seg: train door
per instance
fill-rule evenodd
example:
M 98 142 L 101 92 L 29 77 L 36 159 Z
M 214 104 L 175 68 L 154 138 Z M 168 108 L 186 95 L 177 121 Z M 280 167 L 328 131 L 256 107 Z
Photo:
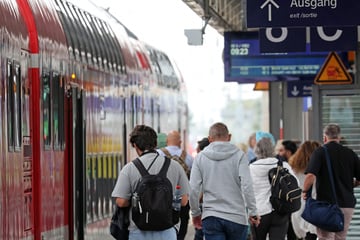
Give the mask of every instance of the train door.
M 86 217 L 85 190 L 86 192 L 85 183 L 86 174 L 85 171 L 85 133 L 84 96 L 84 92 L 80 89 L 76 87 L 71 87 L 68 93 L 69 96 L 67 105 L 69 108 L 68 112 L 67 125 L 69 130 L 68 134 L 68 155 L 69 177 L 69 231 L 69 239 L 84 239 L 84 233 Z
M 1 125 L 0 129 L 1 137 L 1 163 L 0 172 L 1 178 L 0 182 L 1 192 L 0 222 L 2 231 L 0 234 L 0 239 L 15 239 L 31 235 L 31 207 L 32 191 L 31 182 L 32 178 L 31 167 L 27 164 L 32 161 L 31 155 L 23 150 L 24 140 L 26 146 L 29 146 L 29 127 L 28 122 L 29 110 L 25 108 L 28 99 L 25 100 L 24 90 L 26 78 L 25 70 L 27 67 L 26 51 L 23 51 L 20 60 L 8 59 L 2 62 L 4 68 L 0 100 L 1 105 L 0 109 Z

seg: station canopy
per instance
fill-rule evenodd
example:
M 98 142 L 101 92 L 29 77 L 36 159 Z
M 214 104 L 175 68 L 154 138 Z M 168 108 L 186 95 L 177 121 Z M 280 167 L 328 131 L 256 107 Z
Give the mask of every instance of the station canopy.
M 208 24 L 218 31 L 221 34 L 228 31 L 242 31 L 246 30 L 246 0 L 183 0 L 185 4 L 191 8 L 198 16 L 205 20 L 208 19 Z

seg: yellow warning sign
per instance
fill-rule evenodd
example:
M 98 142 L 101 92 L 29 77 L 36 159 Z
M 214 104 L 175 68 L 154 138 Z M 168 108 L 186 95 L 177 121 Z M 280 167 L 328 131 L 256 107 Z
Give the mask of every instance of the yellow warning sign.
M 328 56 L 324 64 L 317 75 L 315 79 L 315 84 L 351 84 L 352 82 L 352 77 L 347 71 L 339 56 L 338 56 L 336 52 L 331 52 Z

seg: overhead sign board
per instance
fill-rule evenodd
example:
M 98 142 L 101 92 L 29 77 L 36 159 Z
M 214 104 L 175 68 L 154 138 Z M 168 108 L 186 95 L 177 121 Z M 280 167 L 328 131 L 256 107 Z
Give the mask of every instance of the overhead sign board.
M 297 80 L 303 77 L 310 77 L 314 78 L 320 69 L 326 58 L 327 53 L 312 53 L 308 52 L 300 53 L 263 54 L 260 53 L 260 45 L 258 37 L 258 32 L 224 32 L 224 54 L 225 76 L 225 81 L 234 81 L 242 83 L 253 83 L 259 81 L 292 80 Z
M 360 25 L 360 19 L 358 15 L 360 11 L 360 1 L 356 0 L 289 0 L 285 1 L 275 0 L 252 0 L 247 2 L 247 28 L 270 27 L 311 26 L 355 26 Z
M 350 27 L 327 27 L 329 28 L 321 27 L 314 27 L 310 28 L 310 39 L 311 51 L 348 51 L 357 50 L 358 34 L 357 30 L 357 26 L 352 26 Z
M 350 27 L 302 27 L 284 28 L 286 27 L 278 28 L 260 28 L 259 32 L 260 46 L 260 52 L 263 53 L 297 52 L 306 52 L 306 47 L 310 42 L 310 48 L 311 52 L 347 51 L 353 51 L 357 50 L 357 40 L 358 36 L 357 31 L 357 26 L 352 26 Z
M 313 81 L 307 80 L 305 81 L 288 81 L 287 84 L 287 96 L 290 97 L 301 97 L 312 96 L 312 91 Z
M 344 65 L 339 57 L 335 52 L 331 52 L 327 58 L 323 66 L 317 75 L 315 79 L 315 83 L 318 84 L 351 84 L 352 82 L 352 78 L 350 74 L 349 74 Z

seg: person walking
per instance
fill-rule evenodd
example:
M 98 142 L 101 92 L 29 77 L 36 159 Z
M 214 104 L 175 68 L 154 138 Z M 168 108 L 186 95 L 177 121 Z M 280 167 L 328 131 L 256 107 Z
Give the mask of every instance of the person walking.
M 193 223 L 196 228 L 202 228 L 206 240 L 245 240 L 247 237 L 248 223 L 259 225 L 260 219 L 257 213 L 255 197 L 246 154 L 235 145 L 230 143 L 231 135 L 228 130 L 227 126 L 223 123 L 218 122 L 212 125 L 209 130 L 209 145 L 195 157 L 190 178 L 190 204 Z M 203 206 L 201 210 L 199 200 L 201 192 L 203 195 Z
M 323 134 L 323 139 L 325 148 L 321 147 L 315 150 L 311 157 L 308 165 L 305 171 L 306 176 L 305 177 L 303 189 L 303 199 L 306 199 L 306 194 L 309 190 L 316 180 L 316 200 L 325 201 L 332 203 L 336 203 L 332 196 L 333 192 L 331 188 L 326 160 L 326 155 L 325 151 L 328 151 L 331 163 L 336 193 L 337 202 L 339 206 L 344 214 L 344 230 L 340 232 L 329 232 L 317 227 L 317 235 L 319 240 L 328 240 L 332 239 L 341 240 L 345 240 L 354 211 L 356 200 L 353 188 L 360 179 L 360 161 L 356 153 L 352 150 L 344 146 L 339 143 L 341 138 L 340 134 L 341 130 L 338 124 L 331 123 L 324 127 Z
M 295 142 L 291 140 L 282 140 L 278 150 L 278 155 L 284 158 L 285 161 L 288 161 L 291 156 L 297 151 L 297 146 Z
M 279 159 L 281 159 L 287 162 L 290 158 L 297 150 L 297 146 L 295 142 L 291 140 L 282 140 L 280 144 L 279 145 L 278 154 L 276 157 Z M 289 223 L 287 233 L 287 240 L 297 240 L 297 237 L 294 231 L 292 221 L 292 214 L 289 214 Z
M 183 151 L 186 151 L 181 148 L 181 146 L 182 142 L 180 133 L 178 131 L 174 130 L 168 133 L 166 139 L 166 145 L 165 149 L 169 152 L 171 156 L 175 155 L 180 157 L 181 156 Z M 188 153 L 185 154 L 185 159 L 183 159 L 183 160 L 189 169 L 192 169 L 193 157 Z M 159 154 L 165 156 L 166 154 L 162 149 L 164 148 L 159 148 L 158 150 Z
M 166 147 L 160 148 L 157 150 L 160 155 L 169 157 L 170 158 L 173 156 L 177 156 L 181 159 L 179 159 L 184 166 L 184 170 L 187 172 L 191 171 L 193 161 L 193 157 L 180 147 L 182 143 L 180 133 L 175 130 L 167 133 L 166 143 Z M 184 240 L 187 233 L 188 226 L 189 220 L 189 213 L 190 207 L 188 202 L 186 205 L 181 207 L 180 216 L 180 226 L 179 230 L 177 234 L 177 240 Z
M 303 186 L 305 177 L 304 173 L 310 159 L 311 155 L 315 150 L 321 146 L 320 142 L 314 141 L 309 140 L 302 143 L 294 155 L 292 155 L 288 161 L 300 183 L 301 188 Z M 302 198 L 301 203 L 301 208 L 297 211 L 291 214 L 291 222 L 294 232 L 299 239 L 312 240 L 317 240 L 316 230 L 315 226 L 304 220 L 301 215 L 304 210 L 305 206 L 305 202 Z M 312 197 L 316 198 L 315 188 L 313 191 Z
M 256 144 L 256 133 L 254 133 L 250 135 L 248 139 L 248 148 L 246 152 L 248 159 L 249 162 L 256 158 L 254 151 L 254 148 Z
M 135 150 L 139 157 L 138 158 L 150 174 L 158 174 L 163 166 L 166 159 L 156 151 L 157 143 L 157 134 L 151 127 L 144 125 L 137 125 L 130 134 L 130 144 Z M 141 178 L 141 174 L 133 163 L 129 161 L 120 172 L 115 186 L 112 193 L 112 197 L 116 198 L 116 204 L 120 207 L 126 207 L 131 205 L 130 200 L 135 190 L 138 183 Z M 188 203 L 189 186 L 188 179 L 181 165 L 175 161 L 170 161 L 166 176 L 170 180 L 174 193 L 177 185 L 181 186 L 180 190 L 181 198 L 181 205 L 184 206 Z M 130 212 L 129 240 L 176 240 L 176 231 L 174 227 L 159 231 L 147 231 L 141 230 L 137 227 L 132 219 L 131 209 Z
M 274 141 L 263 133 L 263 137 L 257 141 L 255 148 L 256 160 L 250 164 L 250 171 L 253 182 L 253 187 L 255 192 L 257 208 L 261 217 L 260 225 L 251 227 L 252 238 L 258 240 L 266 240 L 268 234 L 270 240 L 284 240 L 287 233 L 289 221 L 289 214 L 281 214 L 274 210 L 270 201 L 271 191 L 271 184 L 269 178 L 269 170 L 278 166 L 278 160 L 275 156 L 274 145 Z M 289 173 L 293 175 L 294 174 L 289 164 L 285 161 L 282 162 L 284 168 L 288 169 Z

